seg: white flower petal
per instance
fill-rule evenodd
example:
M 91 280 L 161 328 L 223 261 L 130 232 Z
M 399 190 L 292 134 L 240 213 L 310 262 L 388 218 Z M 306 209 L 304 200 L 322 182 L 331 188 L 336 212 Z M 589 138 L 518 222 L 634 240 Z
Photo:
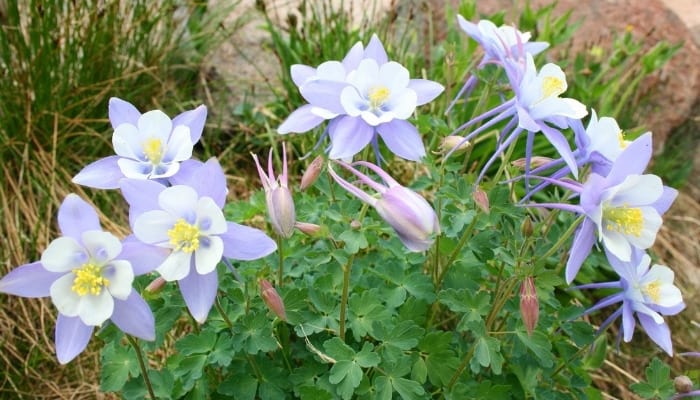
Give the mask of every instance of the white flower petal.
M 610 200 L 610 205 L 617 207 L 625 205 L 631 206 L 640 205 L 649 205 L 653 203 L 661 197 L 663 193 L 663 184 L 660 178 L 655 175 L 647 174 L 645 175 L 631 175 L 625 178 L 623 182 L 616 186 L 616 192 Z
M 96 326 L 100 325 L 110 318 L 114 309 L 114 300 L 107 290 L 102 290 L 98 296 L 90 295 L 82 296 L 80 300 L 78 317 L 80 317 L 81 321 L 87 325 Z
M 138 161 L 126 158 L 120 158 L 117 162 L 119 168 L 125 177 L 132 179 L 148 179 L 149 175 L 153 169 L 153 165 L 151 163 L 147 162 Z
M 341 82 L 345 81 L 346 76 L 346 72 L 344 67 L 342 63 L 338 61 L 328 61 L 319 65 L 316 70 L 316 74 L 315 78 L 325 80 L 337 81 Z
M 411 116 L 415 110 L 417 105 L 417 95 L 415 91 L 411 89 L 405 89 L 394 95 L 394 92 L 386 105 L 385 104 L 386 109 L 394 114 L 395 118 L 405 120 Z
M 122 250 L 122 245 L 120 240 L 112 234 L 108 232 L 91 230 L 84 232 L 81 237 L 86 249 L 90 255 L 93 261 L 100 265 L 105 263 L 110 260 L 114 259 Z
M 130 262 L 125 260 L 114 260 L 102 268 L 102 276 L 109 281 L 107 288 L 110 294 L 114 297 L 121 300 L 126 300 L 132 291 L 132 286 L 134 279 L 134 273 Z
M 217 236 L 211 236 L 204 238 L 205 237 L 200 238 L 200 246 L 195 252 L 195 268 L 200 275 L 208 274 L 214 270 L 221 259 L 222 259 L 224 247 L 222 239 Z
M 167 143 L 172 130 L 172 121 L 166 114 L 159 110 L 153 110 L 142 114 L 138 121 L 138 129 L 139 133 L 144 140 L 148 138 L 159 139 L 163 144 Z
M 175 251 L 168 256 L 165 260 L 156 270 L 166 281 L 174 281 L 182 279 L 188 275 L 190 268 L 192 258 L 192 254 L 179 251 Z
M 167 163 L 174 161 L 183 161 L 192 157 L 193 144 L 191 140 L 190 129 L 185 125 L 177 125 L 174 129 L 167 143 L 167 148 L 164 156 L 163 161 Z
M 121 123 L 114 131 L 112 138 L 112 142 L 115 153 L 120 156 L 132 159 L 145 161 L 142 149 L 143 139 L 140 135 L 137 127 L 128 123 Z
M 212 199 L 208 197 L 204 197 L 199 199 L 196 210 L 197 210 L 197 220 L 201 232 L 205 234 L 220 234 L 227 231 L 227 225 L 226 220 L 222 211 Z
M 365 110 L 369 108 L 367 100 L 361 97 L 357 90 L 353 86 L 348 86 L 343 89 L 340 96 L 340 102 L 345 112 L 350 116 L 354 117 L 358 116 Z
M 136 237 L 141 241 L 148 244 L 161 244 L 169 242 L 168 230 L 172 229 L 176 222 L 177 218 L 162 210 L 152 210 L 143 213 L 135 219 L 133 230 Z
M 72 238 L 63 236 L 52 241 L 42 254 L 41 259 L 42 266 L 51 272 L 68 272 L 88 261 L 88 257 L 84 249 L 77 241 Z
M 68 273 L 55 281 L 50 288 L 50 296 L 53 303 L 56 307 L 59 313 L 71 317 L 78 316 L 79 310 L 79 306 L 81 297 L 71 289 L 76 275 L 72 273 Z
M 379 79 L 379 67 L 374 59 L 363 59 L 358 66 L 357 70 L 348 75 L 347 81 L 353 85 L 361 94 L 366 95 L 373 86 L 380 84 Z
M 395 91 L 401 91 L 408 86 L 410 78 L 409 71 L 399 63 L 392 61 L 380 66 L 378 73 L 378 80 L 380 84 L 388 88 L 391 93 Z
M 189 223 L 194 223 L 193 218 L 195 217 L 194 213 L 199 197 L 196 191 L 191 187 L 183 185 L 177 185 L 164 189 L 159 195 L 158 202 L 162 209 L 176 217 L 183 218 Z
M 161 163 L 153 168 L 153 170 L 149 177 L 151 179 L 167 178 L 173 176 L 179 171 L 180 167 L 180 162 L 172 162 L 170 163 Z
M 641 249 L 646 249 L 652 246 L 655 241 L 658 232 L 662 224 L 662 218 L 653 207 L 639 207 L 642 212 L 643 226 L 639 236 L 633 235 L 625 235 L 628 241 L 634 246 Z
M 628 241 L 625 236 L 615 231 L 610 231 L 603 227 L 603 233 L 602 240 L 604 245 L 611 253 L 622 261 L 630 261 L 631 257 L 631 247 Z

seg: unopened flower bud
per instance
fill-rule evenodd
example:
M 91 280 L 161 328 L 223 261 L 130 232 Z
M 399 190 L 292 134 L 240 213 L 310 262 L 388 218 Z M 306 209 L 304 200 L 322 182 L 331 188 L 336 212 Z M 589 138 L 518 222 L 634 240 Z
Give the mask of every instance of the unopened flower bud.
M 520 294 L 520 305 L 521 317 L 529 335 L 531 335 L 537 324 L 539 316 L 539 303 L 533 276 L 529 276 L 521 283 Z
M 298 222 L 295 223 L 295 227 L 305 234 L 312 237 L 318 235 L 321 230 L 321 226 L 316 224 L 296 221 Z
M 444 137 L 441 143 L 440 148 L 441 152 L 445 153 L 453 151 L 453 154 L 464 152 L 470 148 L 471 144 L 469 141 L 465 141 L 463 136 L 453 135 Z
M 477 187 L 473 193 L 473 199 L 475 203 L 481 210 L 487 214 L 490 212 L 490 203 L 487 194 L 481 188 Z
M 541 166 L 553 161 L 553 159 L 547 157 L 537 156 L 533 156 L 530 160 L 530 167 L 534 169 Z M 521 170 L 525 170 L 526 166 L 526 158 L 521 158 L 511 162 L 511 165 Z
M 521 231 L 524 237 L 529 237 L 531 236 L 533 232 L 533 228 L 531 220 L 529 216 L 526 216 L 521 226 Z
M 148 284 L 145 290 L 150 293 L 156 293 L 160 291 L 164 287 L 166 283 L 165 279 L 159 276 L 159 277 L 155 278 L 152 282 Z
M 262 278 L 259 282 L 261 296 L 266 304 L 270 310 L 282 320 L 285 321 L 287 320 L 285 309 L 283 301 L 275 289 L 268 280 Z
M 678 376 L 674 379 L 674 386 L 677 393 L 681 394 L 690 392 L 693 388 L 693 382 L 688 376 L 682 375 Z
M 285 238 L 291 237 L 294 231 L 296 219 L 295 208 L 291 193 L 288 188 L 280 186 L 266 193 L 266 197 L 267 207 L 270 218 L 271 225 L 277 234 Z
M 302 176 L 301 181 L 299 188 L 303 191 L 315 183 L 321 172 L 323 168 L 324 161 L 322 156 L 317 156 L 310 164 Z
M 350 223 L 350 225 L 351 229 L 355 230 L 359 230 L 361 228 L 362 224 L 357 220 L 353 219 Z
M 415 192 L 402 186 L 396 186 L 388 189 L 375 204 L 375 208 L 381 217 L 394 228 L 401 240 L 407 248 L 413 251 L 426 251 L 432 244 L 434 239 L 432 235 L 440 233 L 439 223 L 435 212 L 428 202 L 421 196 Z

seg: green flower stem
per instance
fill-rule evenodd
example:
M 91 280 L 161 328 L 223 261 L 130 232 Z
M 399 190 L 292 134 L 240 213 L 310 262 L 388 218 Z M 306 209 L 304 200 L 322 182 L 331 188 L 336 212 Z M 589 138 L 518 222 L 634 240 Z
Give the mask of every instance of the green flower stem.
M 469 352 L 465 356 L 462 362 L 453 375 L 450 380 L 447 386 L 448 390 L 452 388 L 465 369 L 471 359 L 474 352 L 475 351 L 476 341 L 470 346 Z
M 143 354 L 139 345 L 138 344 L 136 339 L 131 336 L 127 334 L 126 336 L 128 340 L 134 349 L 136 353 L 139 364 L 140 369 L 146 386 L 151 399 L 156 400 L 156 397 L 153 390 L 152 385 L 148 376 L 148 371 L 146 366 L 144 360 Z
M 340 308 L 339 335 L 341 340 L 345 341 L 345 332 L 346 318 L 347 306 L 349 291 L 349 287 L 350 275 L 352 266 L 354 259 L 355 254 L 352 254 L 349 258 L 347 263 L 343 267 L 343 283 Z
M 545 259 L 549 257 L 557 251 L 569 238 L 575 231 L 576 229 L 586 216 L 581 215 L 575 222 L 563 233 L 559 239 L 541 258 Z
M 501 164 L 498 169 L 494 177 L 493 182 L 499 182 L 501 176 L 504 172 L 509 160 L 510 160 L 513 152 L 517 144 L 517 141 L 514 141 L 509 147 L 505 154 L 501 159 Z
M 478 214 L 472 218 L 472 220 L 469 225 L 464 231 L 460 240 L 455 248 L 450 255 L 447 262 L 444 266 L 444 268 L 439 274 L 437 281 L 435 282 L 436 286 L 436 293 L 438 292 L 441 286 L 445 276 L 451 266 L 454 262 L 469 238 L 470 238 L 474 228 L 478 219 Z
M 284 238 L 280 235 L 276 235 L 278 258 L 279 258 L 278 263 L 277 283 L 279 288 L 283 287 L 283 282 L 284 260 L 283 244 Z

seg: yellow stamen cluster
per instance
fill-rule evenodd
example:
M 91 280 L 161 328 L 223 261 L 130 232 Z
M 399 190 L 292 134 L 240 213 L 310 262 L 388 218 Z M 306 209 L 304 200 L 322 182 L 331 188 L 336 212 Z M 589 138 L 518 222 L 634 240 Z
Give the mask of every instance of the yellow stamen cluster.
M 184 219 L 180 218 L 176 222 L 172 229 L 168 230 L 167 234 L 170 239 L 169 243 L 172 245 L 175 251 L 182 251 L 186 253 L 191 253 L 198 249 L 200 243 L 199 239 L 200 235 L 200 231 L 197 226 L 187 223 Z
M 642 288 L 642 292 L 650 298 L 651 298 L 654 303 L 658 304 L 660 300 L 660 290 L 661 283 L 657 280 L 649 283 Z
M 382 106 L 385 101 L 389 98 L 390 94 L 390 90 L 386 87 L 382 85 L 371 87 L 368 93 L 368 97 L 370 102 L 370 106 L 372 109 L 376 109 Z
M 146 157 L 151 163 L 155 165 L 160 164 L 164 152 L 163 145 L 160 139 L 154 138 L 148 138 L 143 144 L 143 151 Z
M 87 263 L 78 268 L 71 271 L 76 275 L 71 290 L 80 296 L 84 296 L 88 294 L 94 295 L 96 296 L 100 294 L 103 286 L 109 285 L 109 281 L 105 278 L 101 276 L 101 268 L 91 263 Z
M 543 77 L 542 86 L 543 98 L 556 97 L 563 93 L 566 89 L 566 83 L 560 79 L 556 77 L 551 76 Z
M 626 205 L 615 208 L 609 208 L 604 211 L 603 218 L 605 222 L 607 230 L 614 231 L 625 234 L 637 236 L 637 237 L 641 236 L 642 230 L 644 226 L 644 220 L 642 210 L 639 208 L 631 208 Z
M 625 149 L 628 145 L 628 143 L 625 139 L 624 133 L 621 129 L 618 133 L 618 137 L 619 145 L 621 149 Z

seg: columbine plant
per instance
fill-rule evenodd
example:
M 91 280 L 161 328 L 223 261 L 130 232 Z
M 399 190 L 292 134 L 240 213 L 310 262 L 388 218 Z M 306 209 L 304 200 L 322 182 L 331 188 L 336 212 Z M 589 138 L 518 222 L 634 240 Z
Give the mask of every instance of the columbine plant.
M 139 179 L 154 179 L 167 180 L 180 171 L 183 164 L 194 167 L 198 162 L 188 161 L 191 157 L 194 144 L 198 142 L 203 130 L 207 112 L 206 107 L 202 105 L 195 109 L 181 113 L 172 120 L 160 110 L 154 110 L 142 114 L 132 104 L 117 98 L 111 98 L 109 104 L 109 118 L 114 131 L 112 142 L 116 155 L 107 157 L 89 164 L 73 178 L 73 183 L 100 189 L 119 189 L 119 181 L 124 178 Z
M 58 209 L 58 224 L 63 236 L 53 240 L 42 254 L 41 260 L 18 267 L 0 280 L 0 292 L 32 298 L 49 296 L 58 311 L 55 333 L 57 359 L 62 364 L 68 363 L 85 349 L 95 328 L 110 320 L 123 331 L 139 338 L 151 341 L 155 339 L 154 318 L 148 305 L 132 286 L 135 275 L 148 272 L 154 268 L 146 254 L 155 251 L 148 246 L 135 242 L 122 243 L 117 237 L 101 229 L 97 214 L 91 206 L 74 194 L 69 194 Z

